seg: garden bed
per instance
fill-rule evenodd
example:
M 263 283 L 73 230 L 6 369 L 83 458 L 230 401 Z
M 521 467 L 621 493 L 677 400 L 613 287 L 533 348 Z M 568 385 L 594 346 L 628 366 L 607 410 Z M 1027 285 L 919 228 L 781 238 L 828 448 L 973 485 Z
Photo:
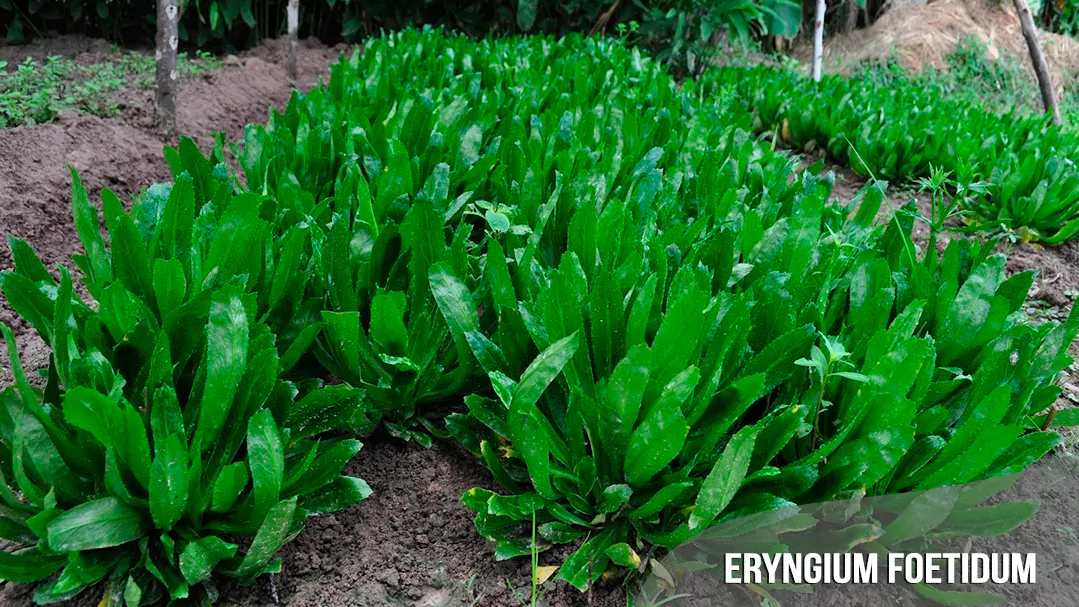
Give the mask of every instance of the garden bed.
M 226 588 L 225 601 L 240 605 L 459 605 L 521 605 L 511 587 L 527 598 L 530 570 L 527 559 L 495 562 L 490 544 L 472 527 L 472 513 L 459 502 L 463 492 L 475 486 L 496 488 L 485 469 L 469 454 L 452 444 L 437 443 L 430 450 L 377 433 L 346 471 L 368 481 L 375 493 L 357 507 L 310 520 L 304 533 L 280 552 L 285 566 L 280 576 L 259 578 L 252 586 Z M 161 140 L 151 120 L 151 92 L 126 93 L 121 114 L 113 118 L 66 115 L 57 123 L 0 131 L 0 233 L 28 240 L 51 267 L 82 249 L 69 217 L 70 178 L 66 164 L 78 168 L 94 201 L 102 187 L 112 188 L 123 200 L 151 183 L 171 179 L 161 156 Z M 181 92 L 180 129 L 206 146 L 213 131 L 222 130 L 232 141 L 241 137 L 244 124 L 264 122 L 269 107 L 283 107 L 292 90 L 284 78 L 279 46 L 269 45 L 241 58 L 239 63 L 185 84 Z M 1034 297 L 1045 302 L 1046 314 L 1056 316 L 1066 309 L 1079 285 L 1079 250 L 1074 243 L 1047 249 L 1024 243 L 1017 246 L 1008 270 L 1042 268 Z M 584 595 L 560 582 L 543 596 L 546 605 L 625 605 L 625 599 L 619 587 L 604 580 Z M 49 355 L 42 342 L 3 304 L 0 321 L 13 325 L 28 368 L 39 368 Z M 337 50 L 311 46 L 300 49 L 300 88 L 310 88 L 336 57 Z M 847 588 L 829 588 L 812 597 L 792 598 L 786 605 L 851 604 Z M 0 603 L 21 607 L 31 604 L 27 588 L 0 587 Z M 1029 521 L 1023 532 L 1034 536 L 1058 533 L 1059 517 Z M 863 184 L 841 171 L 835 194 L 848 200 Z M 1079 496 L 1074 479 L 1052 498 L 1053 504 L 1065 504 Z M 540 556 L 541 564 L 561 562 L 566 554 L 556 551 Z M 0 252 L 0 270 L 12 267 L 7 249 Z M 96 605 L 97 593 L 87 592 L 78 604 Z M 1046 573 L 1068 582 L 1071 563 L 1061 571 Z

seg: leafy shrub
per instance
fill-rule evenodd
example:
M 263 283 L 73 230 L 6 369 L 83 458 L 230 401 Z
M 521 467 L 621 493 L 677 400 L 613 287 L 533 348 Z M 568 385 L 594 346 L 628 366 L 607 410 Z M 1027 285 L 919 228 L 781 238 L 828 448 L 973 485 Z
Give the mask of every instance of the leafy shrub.
M 615 32 L 617 24 L 637 24 L 634 40 L 677 66 L 704 66 L 723 30 L 742 40 L 765 27 L 773 6 L 782 7 L 793 4 L 788 0 L 763 3 L 759 0 L 736 0 L 720 3 L 697 0 L 657 0 L 612 3 L 606 0 L 579 0 L 572 2 L 529 0 L 473 0 L 449 4 L 422 0 L 402 2 L 357 2 L 346 0 L 319 0 L 301 5 L 300 35 L 315 36 L 327 43 L 342 39 L 353 40 L 415 25 L 441 25 L 474 35 L 525 32 Z M 153 44 L 156 9 L 154 3 L 132 0 L 65 0 L 44 6 L 29 0 L 0 0 L 0 31 L 9 43 L 18 43 L 49 30 L 97 36 L 128 44 Z M 186 4 L 179 26 L 179 38 L 194 48 L 219 51 L 254 44 L 286 33 L 286 0 L 211 0 Z
M 893 180 L 907 180 L 929 176 L 934 166 L 987 184 L 984 192 L 963 202 L 983 230 L 1016 232 L 1020 237 L 1056 244 L 1073 237 L 1079 230 L 1079 174 L 1074 165 L 1079 152 L 1072 128 L 1049 125 L 1047 117 L 1016 110 L 997 114 L 969 96 L 951 97 L 939 87 L 899 77 L 884 79 L 872 76 L 850 79 L 830 75 L 817 84 L 790 71 L 758 67 L 749 69 L 732 68 L 715 71 L 706 79 L 707 85 L 739 96 L 757 115 L 762 129 L 773 131 L 795 146 L 822 150 L 864 175 Z
M 29 547 L 1 557 L 0 578 L 17 582 L 39 581 L 63 571 L 36 590 L 35 601 L 45 604 L 70 598 L 102 581 L 112 604 L 191 598 L 208 605 L 217 598 L 212 586 L 202 586 L 215 573 L 244 579 L 281 568 L 273 553 L 299 532 L 307 515 L 334 511 L 363 499 L 371 492 L 364 482 L 339 473 L 361 446 L 354 439 L 316 440 L 298 438 L 275 421 L 270 408 L 292 409 L 290 389 L 277 380 L 278 360 L 269 330 L 245 310 L 245 302 L 237 287 L 227 287 L 212 293 L 207 324 L 189 329 L 214 346 L 198 357 L 197 373 L 206 379 L 197 386 L 179 384 L 169 374 L 168 339 L 160 332 L 152 377 L 144 392 L 123 396 L 125 382 L 96 351 L 72 361 L 68 371 L 79 378 L 66 381 L 62 397 L 54 394 L 61 387 L 51 382 L 43 393 L 32 388 L 21 369 L 9 330 L 4 329 L 18 386 L 0 393 L 3 406 L 0 442 L 5 457 L 0 464 L 5 480 L 2 484 L 3 538 Z M 65 272 L 58 293 L 71 297 L 71 279 Z M 237 538 L 253 537 L 242 553 Z M 57 324 L 69 322 L 60 312 Z
M 18 44 L 33 37 L 40 37 L 42 32 L 79 33 L 133 45 L 153 43 L 155 35 L 156 3 L 137 0 L 60 0 L 44 3 L 27 0 L 3 0 L 0 4 L 0 27 L 8 44 Z M 284 33 L 286 0 L 211 0 L 207 2 L 182 3 L 184 12 L 179 27 L 180 38 L 201 49 L 212 43 L 247 45 Z M 306 15 L 305 24 L 321 34 L 339 35 L 341 26 L 333 22 L 345 14 L 349 15 L 353 33 L 359 26 L 359 10 L 349 10 L 351 2 L 327 1 L 314 4 L 312 11 Z
M 509 497 L 476 488 L 465 497 L 483 536 L 498 540 L 497 556 L 525 554 L 532 544 L 521 540 L 522 524 L 534 520 L 547 545 L 589 538 L 563 565 L 558 576 L 583 589 L 613 564 L 637 569 L 642 558 L 635 551 L 678 546 L 714 522 L 801 503 L 957 484 L 1021 470 L 1061 442 L 1057 433 L 1041 432 L 1030 416 L 1050 406 L 1060 391 L 1051 382 L 1070 361 L 1065 351 L 1079 328 L 1075 313 L 1064 326 L 1027 326 L 1018 313 L 1033 274 L 1004 278 L 1004 257 L 988 255 L 991 248 L 955 241 L 940 260 L 933 252 L 915 261 L 909 224 L 851 231 L 851 239 L 831 237 L 819 198 L 808 196 L 778 223 L 738 236 L 733 225 L 760 225 L 770 208 L 744 208 L 729 223 L 706 219 L 714 227 L 686 249 L 654 242 L 647 251 L 665 251 L 635 273 L 618 276 L 618 260 L 604 257 L 613 240 L 609 231 L 594 230 L 600 263 L 588 263 L 570 244 L 556 269 L 532 272 L 518 301 L 511 281 L 499 287 L 493 276 L 509 276 L 500 248 L 489 249 L 486 257 L 500 322 L 519 309 L 531 336 L 522 349 L 541 353 L 519 373 L 505 352 L 522 352 L 521 339 L 495 342 L 477 336 L 469 340 L 490 374 L 496 397 L 469 396 L 469 416 L 456 416 L 457 435 L 486 462 Z M 468 292 L 457 284 L 445 300 L 445 310 L 471 310 Z M 884 194 L 870 189 L 862 203 L 877 209 Z
M 1057 33 L 1079 38 L 1079 8 L 1072 3 L 1061 0 L 1051 0 L 1044 3 L 1043 18 L 1046 22 L 1049 30 Z
M 355 394 L 308 379 L 294 383 L 283 379 L 320 327 L 291 333 L 307 282 L 308 230 L 271 221 L 290 212 L 268 197 L 233 192 L 223 165 L 212 166 L 189 139 L 166 155 L 181 171 L 174 186 L 147 190 L 128 214 L 112 192 L 101 194 L 109 247 L 99 232 L 99 218 L 75 173 L 71 209 L 87 254 L 75 259 L 97 306 L 86 305 L 75 293 L 69 271 L 62 266 L 58 283 L 25 242 L 11 241 L 16 271 L 0 273 L 0 286 L 9 303 L 53 349 L 44 390 L 35 389 L 21 369 L 10 330 L 3 328 L 17 384 L 0 394 L 0 524 L 4 538 L 29 547 L 0 557 L 0 578 L 21 582 L 40 581 L 63 569 L 36 592 L 39 603 L 67 599 L 102 581 L 110 604 L 191 598 L 208 605 L 216 596 L 206 582 L 214 572 L 245 579 L 280 568 L 273 554 L 299 531 L 308 515 L 338 510 L 365 498 L 371 492 L 363 481 L 340 474 L 361 444 L 353 439 L 312 439 L 329 428 L 361 430 L 369 425 Z M 243 553 L 236 540 L 254 537 Z

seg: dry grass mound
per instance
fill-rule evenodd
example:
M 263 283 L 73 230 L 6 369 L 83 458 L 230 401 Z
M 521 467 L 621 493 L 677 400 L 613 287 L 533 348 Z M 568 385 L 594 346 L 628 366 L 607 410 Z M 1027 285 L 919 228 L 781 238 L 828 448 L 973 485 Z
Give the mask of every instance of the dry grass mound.
M 888 11 L 869 28 L 834 36 L 825 43 L 824 68 L 842 72 L 862 63 L 886 60 L 893 56 L 907 69 L 920 70 L 926 67 L 946 68 L 945 59 L 963 39 L 974 36 L 988 48 L 989 58 L 994 60 L 1006 54 L 1020 58 L 1019 63 L 1032 72 L 1018 17 L 1012 3 L 1006 0 L 931 0 L 927 5 L 904 5 Z M 1079 70 L 1079 40 L 1043 31 L 1039 35 L 1058 90 Z M 811 58 L 811 43 L 798 49 Z

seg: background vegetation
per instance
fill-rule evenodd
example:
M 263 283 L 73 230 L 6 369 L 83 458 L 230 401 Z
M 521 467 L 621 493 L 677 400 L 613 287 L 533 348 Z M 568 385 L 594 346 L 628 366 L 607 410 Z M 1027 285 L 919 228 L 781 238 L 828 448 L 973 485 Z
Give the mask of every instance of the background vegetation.
M 768 31 L 765 15 L 770 5 L 756 0 L 726 0 L 706 3 L 699 0 L 567 0 L 464 0 L 453 2 L 430 2 L 426 0 L 406 0 L 399 2 L 360 2 L 352 0 L 315 0 L 302 3 L 300 14 L 300 36 L 314 36 L 328 43 L 353 40 L 410 25 L 425 24 L 441 25 L 473 35 L 531 32 L 614 31 L 618 23 L 636 22 L 636 40 L 672 55 L 699 53 L 727 28 L 739 34 Z M 103 38 L 129 46 L 152 45 L 156 15 L 155 3 L 144 0 L 0 0 L 0 32 L 8 43 L 17 43 L 49 33 L 74 33 Z M 181 40 L 189 48 L 222 51 L 252 46 L 260 40 L 285 34 L 285 0 L 212 0 L 186 3 L 178 29 Z M 769 0 L 784 3 L 792 0 Z

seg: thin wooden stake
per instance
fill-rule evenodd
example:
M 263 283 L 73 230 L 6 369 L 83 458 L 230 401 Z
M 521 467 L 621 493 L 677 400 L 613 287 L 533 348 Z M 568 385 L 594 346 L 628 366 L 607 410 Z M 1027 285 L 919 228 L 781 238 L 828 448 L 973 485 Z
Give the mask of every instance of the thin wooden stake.
M 826 10 L 826 0 L 818 0 L 816 8 L 814 39 L 814 50 L 812 70 L 812 77 L 814 81 L 820 81 L 821 77 L 823 56 L 823 40 L 824 22 Z
M 287 70 L 288 77 L 292 80 L 297 80 L 297 48 L 298 44 L 297 40 L 299 21 L 299 0 L 290 0 L 287 9 L 288 45 Z
M 156 55 L 156 104 L 158 124 L 164 129 L 167 138 L 171 143 L 177 136 L 176 111 L 177 62 L 179 6 L 177 0 L 158 0 Z

